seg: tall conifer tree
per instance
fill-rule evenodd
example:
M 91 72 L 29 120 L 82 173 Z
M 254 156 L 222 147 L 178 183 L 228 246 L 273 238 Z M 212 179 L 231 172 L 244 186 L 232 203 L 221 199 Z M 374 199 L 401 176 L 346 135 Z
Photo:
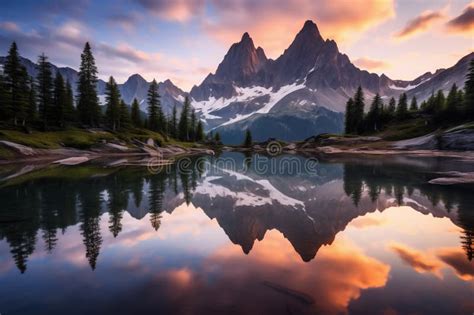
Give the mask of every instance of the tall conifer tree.
M 64 112 L 65 122 L 67 123 L 71 123 L 76 121 L 76 110 L 74 104 L 74 97 L 73 90 L 71 84 L 69 80 L 68 81 L 67 79 L 65 89 L 66 87 L 65 93 L 66 91 L 66 99 L 64 107 Z
M 172 114 L 170 120 L 169 126 L 170 130 L 170 136 L 176 139 L 178 138 L 178 122 L 176 105 L 174 105 L 172 110 Z
M 99 124 L 101 115 L 100 110 L 99 102 L 97 94 L 97 84 L 98 80 L 97 75 L 97 69 L 90 45 L 87 41 L 81 56 L 81 62 L 79 74 L 78 87 L 77 112 L 78 110 L 79 121 L 83 124 L 91 126 L 96 126 Z
M 45 129 L 49 126 L 50 122 L 53 118 L 53 80 L 52 76 L 51 67 L 47 57 L 43 54 L 39 56 L 38 63 L 37 86 L 38 103 L 39 111 L 39 117 Z
M 467 115 L 469 119 L 474 120 L 474 57 L 470 62 L 470 64 L 464 87 L 464 106 L 466 110 Z
M 345 123 L 345 132 L 346 134 L 350 134 L 354 132 L 354 102 L 352 98 L 349 98 L 349 99 L 346 104 Z
M 14 124 L 17 125 L 19 121 L 24 120 L 29 97 L 28 80 L 28 76 L 25 68 L 21 64 L 20 57 L 16 43 L 14 41 L 9 50 L 4 66 L 4 83 L 6 100 L 3 111 L 6 119 L 13 119 Z
M 162 131 L 164 126 L 163 125 L 163 114 L 161 108 L 160 100 L 160 96 L 158 92 L 158 84 L 154 78 L 149 88 L 147 97 L 148 107 L 148 128 L 155 131 Z
M 418 110 L 417 98 L 414 96 L 413 95 L 410 106 L 410 111 L 414 112 Z
M 108 126 L 114 131 L 121 127 L 120 126 L 121 99 L 119 90 L 117 85 L 112 75 L 106 85 L 106 111 L 105 116 Z
M 407 116 L 408 110 L 407 97 L 405 93 L 402 93 L 399 98 L 399 99 L 396 111 L 396 115 L 397 119 L 402 120 L 406 118 Z
M 67 100 L 65 83 L 63 78 L 61 74 L 57 71 L 54 83 L 53 101 L 52 116 L 52 121 L 56 126 L 63 127 L 65 126 L 65 108 Z
M 362 89 L 361 86 L 359 86 L 355 95 L 354 96 L 354 127 L 356 132 L 361 133 L 364 131 L 364 109 L 365 105 L 364 100 L 364 94 Z
M 136 98 L 133 99 L 131 110 L 131 120 L 133 125 L 138 128 L 142 127 L 142 123 L 140 115 L 140 111 L 139 104 Z

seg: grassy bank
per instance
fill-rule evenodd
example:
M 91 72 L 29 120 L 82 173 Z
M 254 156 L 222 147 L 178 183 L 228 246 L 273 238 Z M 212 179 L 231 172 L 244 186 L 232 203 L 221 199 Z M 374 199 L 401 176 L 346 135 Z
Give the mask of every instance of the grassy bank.
M 136 144 L 136 140 L 146 143 L 147 139 L 153 139 L 158 146 L 180 146 L 184 148 L 202 147 L 201 144 L 176 141 L 178 140 L 165 137 L 160 133 L 144 129 L 130 129 L 117 132 L 112 132 L 108 130 L 96 129 L 84 129 L 72 128 L 66 130 L 41 132 L 41 131 L 24 132 L 19 130 L 12 130 L 0 129 L 0 140 L 8 141 L 27 146 L 36 149 L 49 149 L 70 148 L 86 150 L 105 142 L 118 143 L 127 146 L 132 147 Z M 10 159 L 15 158 L 16 153 L 9 148 L 4 146 L 0 146 L 0 159 Z
M 94 145 L 106 141 L 118 141 L 132 144 L 132 140 L 146 141 L 151 138 L 159 145 L 165 145 L 169 143 L 180 143 L 165 138 L 159 133 L 148 130 L 140 129 L 133 129 L 117 132 L 112 132 L 104 130 L 90 129 L 92 130 L 78 129 L 69 129 L 61 131 L 50 131 L 46 132 L 34 131 L 27 133 L 14 130 L 0 130 L 0 140 L 5 140 L 28 146 L 33 148 L 44 149 L 55 149 L 63 147 L 67 147 L 79 149 L 86 149 L 90 148 Z

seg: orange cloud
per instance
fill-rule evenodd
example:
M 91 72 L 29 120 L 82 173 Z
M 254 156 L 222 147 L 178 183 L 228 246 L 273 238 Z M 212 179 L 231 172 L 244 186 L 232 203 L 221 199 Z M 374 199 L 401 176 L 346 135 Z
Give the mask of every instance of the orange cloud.
M 474 263 L 468 260 L 465 254 L 461 249 L 455 248 L 447 248 L 439 250 L 437 255 L 441 260 L 452 268 L 460 279 L 467 281 L 474 280 Z
M 0 29 L 5 30 L 11 32 L 15 32 L 20 30 L 17 24 L 13 22 L 5 21 L 7 22 L 0 22 Z
M 238 40 L 244 31 L 248 31 L 257 44 L 261 45 L 269 56 L 276 57 L 292 42 L 296 33 L 300 30 L 307 19 L 313 19 L 324 37 L 334 39 L 340 43 L 353 39 L 362 32 L 393 17 L 395 13 L 393 0 L 359 0 L 351 1 L 349 6 L 347 0 L 333 1 L 311 0 L 293 0 L 259 1 L 249 0 L 239 1 L 235 0 L 223 1 L 214 0 L 216 15 L 204 21 L 204 28 L 213 36 L 227 45 Z
M 395 35 L 396 38 L 401 39 L 407 38 L 424 31 L 430 27 L 434 22 L 440 19 L 444 16 L 440 11 L 427 11 L 413 19 L 409 21 L 407 25 L 400 31 Z
M 441 277 L 440 268 L 441 270 L 442 265 L 435 259 L 428 257 L 421 252 L 415 250 L 407 247 L 401 244 L 394 244 L 390 246 L 393 251 L 397 253 L 400 258 L 406 263 L 411 266 L 414 270 L 420 273 L 429 272 Z
M 449 31 L 459 33 L 468 33 L 472 39 L 474 28 L 474 4 L 467 6 L 461 14 L 447 23 L 447 27 Z
M 367 256 L 352 244 L 339 238 L 329 247 L 322 247 L 316 259 L 306 263 L 302 261 L 286 238 L 279 232 L 273 230 L 266 233 L 264 240 L 255 244 L 251 253 L 247 256 L 243 256 L 239 247 L 234 245 L 225 246 L 216 252 L 207 262 L 205 268 L 210 272 L 217 268 L 224 271 L 222 283 L 226 287 L 231 287 L 238 292 L 244 292 L 242 298 L 260 302 L 257 309 L 252 309 L 251 313 L 271 313 L 266 305 L 275 304 L 275 293 L 279 298 L 277 303 L 305 305 L 305 310 L 294 311 L 300 314 L 311 313 L 336 314 L 345 313 L 351 300 L 358 299 L 363 289 L 382 287 L 386 284 L 390 268 L 389 266 L 373 258 Z M 258 291 L 245 287 L 249 284 L 261 285 Z M 259 291 L 259 297 L 248 296 Z
M 136 0 L 138 3 L 153 14 L 167 20 L 180 22 L 184 22 L 188 20 L 198 13 L 200 13 L 204 6 L 204 0 L 175 0 L 171 1 L 165 0 Z
M 386 220 L 382 218 L 367 216 L 363 216 L 365 217 L 361 217 L 357 218 L 350 223 L 350 227 L 351 226 L 361 229 L 374 226 L 380 226 L 385 224 Z

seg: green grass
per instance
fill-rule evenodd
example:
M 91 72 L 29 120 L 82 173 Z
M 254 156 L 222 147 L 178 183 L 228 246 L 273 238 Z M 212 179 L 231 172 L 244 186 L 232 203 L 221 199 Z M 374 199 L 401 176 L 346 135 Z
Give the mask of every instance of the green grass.
M 98 131 L 94 132 L 85 130 L 75 129 L 70 130 L 43 132 L 34 131 L 30 133 L 26 133 L 18 131 L 8 130 L 0 130 L 0 140 L 6 140 L 28 146 L 33 148 L 48 149 L 56 149 L 62 147 L 69 147 L 81 149 L 86 149 L 99 142 L 102 140 L 111 140 L 115 138 L 111 133 L 103 131 Z
M 10 159 L 14 157 L 14 153 L 8 149 L 0 146 L 0 160 L 3 159 Z
M 433 127 L 425 124 L 425 119 L 420 118 L 416 118 L 400 122 L 396 122 L 392 123 L 386 127 L 383 131 L 378 134 L 374 134 L 374 136 L 381 136 L 384 140 L 393 141 L 402 140 L 422 136 L 434 131 Z
M 144 129 L 138 129 L 134 128 L 134 129 L 125 130 L 113 133 L 114 136 L 118 139 L 126 142 L 130 142 L 134 139 L 144 142 L 151 138 L 159 145 L 165 145 L 169 140 L 167 139 L 160 133 Z

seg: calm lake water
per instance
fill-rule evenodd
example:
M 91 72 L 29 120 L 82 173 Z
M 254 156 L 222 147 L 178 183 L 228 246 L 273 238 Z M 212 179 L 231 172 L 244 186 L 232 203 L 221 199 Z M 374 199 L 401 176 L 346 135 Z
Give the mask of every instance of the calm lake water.
M 416 158 L 315 160 L 294 156 L 271 158 L 259 156 L 247 157 L 239 153 L 227 153 L 219 157 L 186 159 L 162 170 L 131 167 L 106 167 L 100 163 L 72 167 L 58 166 L 17 175 L 30 169 L 3 168 L 0 191 L 0 311 L 2 315 L 21 314 L 366 314 L 472 314 L 474 310 L 474 264 L 473 259 L 474 213 L 474 188 L 469 186 L 445 187 L 427 183 L 438 171 L 474 171 L 474 165 L 460 161 Z

